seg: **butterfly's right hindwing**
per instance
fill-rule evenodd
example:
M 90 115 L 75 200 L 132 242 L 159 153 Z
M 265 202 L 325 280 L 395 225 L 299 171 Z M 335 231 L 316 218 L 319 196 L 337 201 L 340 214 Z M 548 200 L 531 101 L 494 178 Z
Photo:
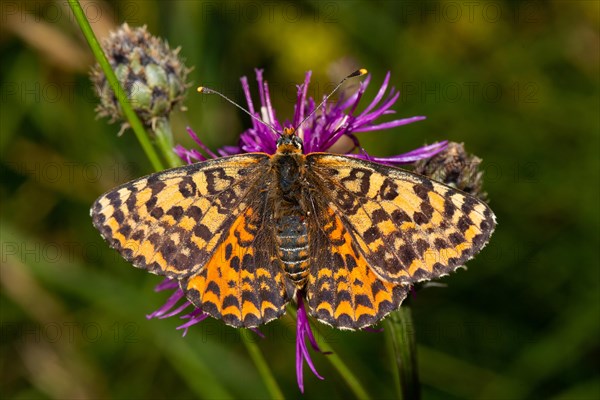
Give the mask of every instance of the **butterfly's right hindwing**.
M 273 207 L 268 195 L 267 182 L 263 182 L 263 186 L 253 193 L 246 209 L 240 213 L 224 234 L 222 240 L 205 266 L 198 274 L 180 280 L 181 289 L 185 292 L 187 299 L 204 312 L 234 327 L 256 327 L 279 317 L 285 312 L 285 307 L 294 293 L 294 287 L 285 273 L 277 256 L 277 245 L 273 228 L 272 211 Z

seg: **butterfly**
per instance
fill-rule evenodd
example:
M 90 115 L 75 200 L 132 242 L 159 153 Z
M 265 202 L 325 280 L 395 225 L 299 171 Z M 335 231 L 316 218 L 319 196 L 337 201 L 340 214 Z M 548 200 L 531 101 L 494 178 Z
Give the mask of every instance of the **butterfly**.
M 220 158 L 163 171 L 124 184 L 98 198 L 91 208 L 93 224 L 109 244 L 135 266 L 177 281 L 189 302 L 213 317 L 235 327 L 255 327 L 283 316 L 287 303 L 302 295 L 310 315 L 322 322 L 341 329 L 359 329 L 374 324 L 399 307 L 412 284 L 445 275 L 461 266 L 485 246 L 495 227 L 495 217 L 489 206 L 476 197 L 409 171 L 348 156 L 328 153 L 303 153 L 303 142 L 294 129 L 286 128 L 279 136 L 276 153 L 247 153 Z

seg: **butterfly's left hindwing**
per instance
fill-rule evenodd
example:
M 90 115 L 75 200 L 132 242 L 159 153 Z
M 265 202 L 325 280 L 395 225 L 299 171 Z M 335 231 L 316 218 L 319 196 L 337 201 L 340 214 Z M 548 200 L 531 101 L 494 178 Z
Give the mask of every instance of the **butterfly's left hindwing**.
M 269 155 L 256 153 L 218 159 L 163 171 L 125 184 L 105 194 L 96 200 L 91 209 L 93 223 L 110 245 L 135 266 L 171 278 L 180 279 L 197 273 L 208 261 L 233 223 L 246 209 L 249 201 L 256 192 L 256 186 L 265 180 L 269 169 Z
M 487 205 L 479 199 L 419 175 L 400 169 L 345 156 L 322 153 L 313 153 L 306 156 L 307 174 L 306 179 L 319 195 L 324 197 L 337 214 L 352 238 L 354 244 L 374 272 L 385 281 L 400 284 L 408 284 L 445 275 L 463 264 L 482 249 L 489 239 L 495 227 L 495 217 Z

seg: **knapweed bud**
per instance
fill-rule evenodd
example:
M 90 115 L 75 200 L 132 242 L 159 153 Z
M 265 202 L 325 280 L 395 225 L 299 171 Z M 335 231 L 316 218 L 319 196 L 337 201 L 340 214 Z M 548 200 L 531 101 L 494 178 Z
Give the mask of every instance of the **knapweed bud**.
M 487 193 L 482 191 L 483 179 L 483 172 L 479 168 L 482 160 L 474 155 L 470 154 L 466 152 L 462 143 L 449 142 L 446 149 L 431 158 L 420 160 L 415 163 L 415 172 L 451 186 L 473 195 L 483 200 L 487 200 Z
M 145 26 L 131 29 L 125 22 L 117 31 L 110 34 L 109 38 L 105 39 L 102 44 L 104 51 L 134 110 L 145 125 L 149 127 L 153 126 L 157 119 L 167 117 L 174 108 L 181 105 L 185 93 L 190 84 L 185 83 L 189 70 L 178 57 L 179 49 L 171 50 L 166 42 L 149 34 Z M 115 95 L 99 65 L 92 69 L 91 77 L 101 101 L 97 109 L 98 115 L 110 117 L 111 123 L 125 118 Z

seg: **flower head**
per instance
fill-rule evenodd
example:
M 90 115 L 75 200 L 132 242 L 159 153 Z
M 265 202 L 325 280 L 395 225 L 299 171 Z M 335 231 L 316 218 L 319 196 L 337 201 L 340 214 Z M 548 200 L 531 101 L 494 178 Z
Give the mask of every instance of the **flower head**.
M 380 163 L 394 165 L 405 164 L 433 156 L 444 149 L 446 145 L 445 141 L 422 147 L 406 153 L 390 157 L 371 157 L 362 148 L 360 153 L 352 153 L 360 145 L 355 133 L 388 129 L 423 120 L 423 116 L 404 118 L 378 124 L 374 121 L 384 115 L 396 113 L 391 108 L 399 97 L 399 93 L 392 87 L 386 97 L 390 78 L 389 71 L 374 99 L 361 113 L 356 114 L 356 110 L 361 99 L 370 82 L 370 75 L 365 79 L 354 94 L 333 104 L 324 104 L 315 112 L 318 102 L 307 95 L 311 72 L 307 72 L 303 84 L 297 86 L 297 98 L 293 120 L 282 123 L 277 118 L 271 102 L 268 83 L 263 79 L 263 71 L 257 68 L 256 75 L 259 90 L 260 108 L 257 110 L 252 99 L 247 78 L 243 77 L 241 81 L 249 112 L 259 120 L 252 119 L 252 127 L 241 133 L 238 146 L 226 146 L 219 149 L 216 154 L 210 151 L 202 142 L 194 132 L 188 129 L 191 136 L 204 152 L 177 146 L 174 151 L 186 162 L 203 161 L 209 158 L 252 152 L 263 152 L 275 154 L 278 135 L 269 127 L 271 126 L 280 133 L 285 126 L 297 127 L 298 136 L 302 139 L 305 153 L 325 151 L 340 153 Z
M 450 142 L 444 150 L 433 157 L 428 159 L 423 159 L 416 162 L 414 171 L 420 174 L 424 175 L 478 197 L 483 200 L 487 200 L 487 193 L 482 190 L 483 182 L 483 171 L 479 169 L 482 160 L 475 155 L 467 153 L 464 148 L 464 144 L 460 143 Z
M 186 79 L 190 69 L 186 68 L 178 56 L 179 49 L 171 50 L 165 41 L 149 34 L 145 27 L 130 28 L 125 22 L 117 31 L 112 33 L 103 43 L 103 47 L 108 59 L 136 112 L 146 126 L 152 126 L 159 117 L 167 117 L 174 108 L 181 104 L 186 90 L 189 86 Z M 114 93 L 100 67 L 98 65 L 92 70 L 91 77 L 101 102 L 97 108 L 98 115 L 111 117 L 111 122 L 124 119 L 123 113 Z

